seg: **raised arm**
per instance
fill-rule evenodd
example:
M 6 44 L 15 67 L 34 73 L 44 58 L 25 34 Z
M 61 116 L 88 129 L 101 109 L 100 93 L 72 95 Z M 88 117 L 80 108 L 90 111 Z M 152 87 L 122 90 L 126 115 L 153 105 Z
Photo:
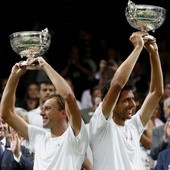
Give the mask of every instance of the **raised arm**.
M 20 63 L 16 63 L 12 68 L 11 72 L 4 90 L 3 93 L 1 101 L 0 110 L 0 114 L 3 120 L 11 126 L 14 130 L 18 132 L 19 135 L 28 140 L 28 124 L 19 116 L 15 113 L 15 108 L 16 92 L 17 86 L 19 82 L 20 77 L 26 72 L 26 68 L 24 67 L 20 68 Z
M 73 130 L 75 135 L 76 135 L 79 133 L 81 126 L 81 116 L 80 111 L 77 104 L 75 96 L 72 90 L 65 79 L 59 74 L 41 57 L 36 57 L 38 58 L 34 58 L 29 61 L 29 64 L 36 64 L 38 68 L 46 72 L 46 73 L 52 82 L 56 89 L 57 93 L 59 93 L 65 100 L 66 109 L 68 118 Z
M 152 114 L 161 98 L 163 94 L 163 78 L 161 65 L 159 56 L 158 49 L 156 42 L 156 38 L 154 41 L 148 41 L 145 43 L 145 47 L 148 52 L 149 52 L 150 58 L 151 72 L 150 81 L 150 85 L 148 94 L 141 108 L 141 110 L 140 114 L 143 125 L 146 125 L 148 122 Z
M 125 85 L 128 80 L 133 69 L 143 48 L 144 44 L 144 42 L 142 36 L 146 35 L 146 33 L 142 32 L 139 31 L 132 34 L 129 39 L 131 39 L 130 40 L 134 46 L 134 48 L 130 55 L 128 57 L 119 67 L 115 73 L 111 81 L 110 87 L 108 92 L 107 93 L 105 98 L 104 98 L 102 107 L 104 115 L 106 119 L 110 116 L 110 113 L 112 113 L 113 109 L 115 106 L 117 102 L 117 100 L 122 89 Z

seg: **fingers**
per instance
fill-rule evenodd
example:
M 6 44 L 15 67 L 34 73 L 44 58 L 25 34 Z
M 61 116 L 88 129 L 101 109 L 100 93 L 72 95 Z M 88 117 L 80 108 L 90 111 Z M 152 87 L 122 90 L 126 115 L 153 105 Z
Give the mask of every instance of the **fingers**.
M 131 37 L 136 36 L 142 37 L 145 36 L 150 35 L 146 32 L 142 31 L 138 31 L 133 33 L 132 33 Z
M 13 138 L 11 134 L 9 134 L 8 138 L 9 142 L 12 142 L 13 140 Z
M 29 65 L 34 64 L 39 64 L 41 60 L 42 62 L 43 58 L 41 57 L 35 57 L 33 58 L 28 58 L 27 61 Z
M 148 33 L 141 31 L 136 32 L 132 33 L 132 34 L 129 39 L 130 39 L 130 40 L 133 44 L 135 46 L 139 45 L 142 46 L 144 45 L 144 41 L 142 37 L 146 35 L 148 35 Z

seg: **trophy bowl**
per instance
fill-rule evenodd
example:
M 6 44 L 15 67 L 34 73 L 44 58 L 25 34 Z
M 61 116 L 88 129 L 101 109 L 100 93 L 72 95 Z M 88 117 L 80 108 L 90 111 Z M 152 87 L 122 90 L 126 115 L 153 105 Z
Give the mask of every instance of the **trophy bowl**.
M 151 5 L 140 4 L 136 4 L 129 0 L 128 3 L 127 8 L 126 6 L 125 14 L 127 21 L 131 27 L 135 28 L 135 29 L 147 32 L 152 31 L 153 33 L 157 29 L 163 24 L 166 17 L 166 9 L 165 9 L 162 7 Z M 153 36 L 149 35 L 144 38 L 146 39 L 152 39 Z
M 12 33 L 13 34 L 9 35 L 10 43 L 11 46 L 14 51 L 21 56 L 21 58 L 25 57 L 27 58 L 40 56 L 44 54 L 49 48 L 51 41 L 51 37 L 49 33 L 48 34 L 48 29 L 45 29 L 41 31 L 24 31 Z M 25 61 L 23 61 L 22 65 L 26 65 L 27 62 Z

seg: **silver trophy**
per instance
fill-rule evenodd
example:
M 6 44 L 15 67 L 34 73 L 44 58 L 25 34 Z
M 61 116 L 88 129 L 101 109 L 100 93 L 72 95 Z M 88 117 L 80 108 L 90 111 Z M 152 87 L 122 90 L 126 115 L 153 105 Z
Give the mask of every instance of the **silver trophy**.
M 51 37 L 49 33 L 47 28 L 41 31 L 26 31 L 16 32 L 12 34 L 9 36 L 10 42 L 10 44 L 12 48 L 16 53 L 20 55 L 21 59 L 22 58 L 26 57 L 27 59 L 29 58 L 40 56 L 44 54 L 49 48 L 51 41 Z M 36 69 L 35 65 L 30 66 L 27 66 L 27 61 L 26 59 L 26 61 L 22 61 L 22 65 L 27 67 L 27 69 Z
M 163 24 L 166 17 L 166 9 L 165 9 L 161 7 L 152 5 L 136 4 L 129 0 L 125 11 L 125 15 L 127 20 L 130 25 L 131 26 L 136 29 L 139 30 L 147 32 L 151 31 L 153 32 Z M 154 39 L 154 37 L 150 35 L 148 35 L 143 37 L 146 42 L 149 39 Z

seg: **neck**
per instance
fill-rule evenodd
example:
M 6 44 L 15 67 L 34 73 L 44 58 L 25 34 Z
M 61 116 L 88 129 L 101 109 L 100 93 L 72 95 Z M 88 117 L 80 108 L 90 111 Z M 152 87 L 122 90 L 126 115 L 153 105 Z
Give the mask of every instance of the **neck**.
M 124 126 L 125 124 L 125 120 L 115 117 L 113 117 L 113 121 L 118 125 L 120 126 Z
M 61 124 L 60 127 L 56 126 L 55 127 L 51 129 L 51 136 L 52 138 L 60 136 L 65 132 L 68 127 L 68 123 L 64 123 L 61 127 Z

